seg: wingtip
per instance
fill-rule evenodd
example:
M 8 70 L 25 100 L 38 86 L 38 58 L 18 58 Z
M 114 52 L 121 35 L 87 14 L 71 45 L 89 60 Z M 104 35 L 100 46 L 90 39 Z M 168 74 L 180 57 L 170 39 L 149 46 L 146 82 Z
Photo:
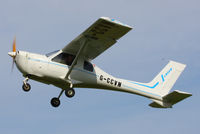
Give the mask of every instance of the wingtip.
M 189 97 L 193 95 L 190 93 L 178 90 L 173 90 L 176 92 L 184 94 L 188 96 Z
M 134 28 L 130 26 L 115 19 L 108 17 L 100 17 L 100 19 L 106 20 L 119 25 L 122 25 L 129 28 L 130 30 Z

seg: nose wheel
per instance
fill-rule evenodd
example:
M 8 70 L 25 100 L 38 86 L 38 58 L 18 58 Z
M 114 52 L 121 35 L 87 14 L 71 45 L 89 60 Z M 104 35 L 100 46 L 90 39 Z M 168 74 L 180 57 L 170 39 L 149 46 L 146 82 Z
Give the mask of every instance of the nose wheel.
M 29 79 L 27 76 L 23 82 L 22 89 L 26 92 L 30 91 L 31 87 L 32 86 L 28 83 L 27 83 Z
M 26 92 L 30 91 L 31 87 L 29 83 L 24 84 L 22 85 L 22 89 Z

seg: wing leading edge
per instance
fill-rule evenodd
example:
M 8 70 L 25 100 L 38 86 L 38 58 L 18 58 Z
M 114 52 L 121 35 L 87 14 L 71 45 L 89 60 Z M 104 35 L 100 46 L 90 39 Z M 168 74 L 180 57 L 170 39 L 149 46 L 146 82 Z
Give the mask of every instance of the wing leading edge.
M 117 42 L 118 38 L 119 39 L 132 29 L 131 27 L 118 21 L 114 19 L 111 19 L 107 17 L 101 17 L 87 29 L 81 34 L 73 40 L 67 45 L 62 49 L 62 51 L 68 53 L 76 55 L 78 52 L 80 48 L 83 43 L 87 42 L 87 44 L 81 54 L 81 55 L 85 57 L 86 59 L 91 60 L 95 58 L 102 53 L 107 49 Z

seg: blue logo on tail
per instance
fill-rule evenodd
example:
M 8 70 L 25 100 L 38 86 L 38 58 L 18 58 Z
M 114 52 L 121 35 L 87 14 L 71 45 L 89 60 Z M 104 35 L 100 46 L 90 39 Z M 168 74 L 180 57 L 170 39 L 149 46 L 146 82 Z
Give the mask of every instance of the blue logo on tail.
M 161 75 L 162 81 L 164 82 L 167 76 L 172 72 L 172 68 L 170 68 L 166 73 Z

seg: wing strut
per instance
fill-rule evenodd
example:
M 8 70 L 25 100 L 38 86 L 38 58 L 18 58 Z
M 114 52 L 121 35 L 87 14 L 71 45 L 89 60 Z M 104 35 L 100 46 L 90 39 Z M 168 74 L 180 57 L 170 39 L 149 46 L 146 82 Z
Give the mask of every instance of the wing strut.
M 87 44 L 88 39 L 87 41 L 87 39 L 85 40 L 82 42 L 81 41 L 81 46 L 77 54 L 76 55 L 75 59 L 73 60 L 72 64 L 69 69 L 69 70 L 66 75 L 65 78 L 70 84 L 70 88 L 72 88 L 73 85 L 72 84 L 71 80 L 69 76 L 71 73 L 71 72 L 75 65 L 81 53 Z

